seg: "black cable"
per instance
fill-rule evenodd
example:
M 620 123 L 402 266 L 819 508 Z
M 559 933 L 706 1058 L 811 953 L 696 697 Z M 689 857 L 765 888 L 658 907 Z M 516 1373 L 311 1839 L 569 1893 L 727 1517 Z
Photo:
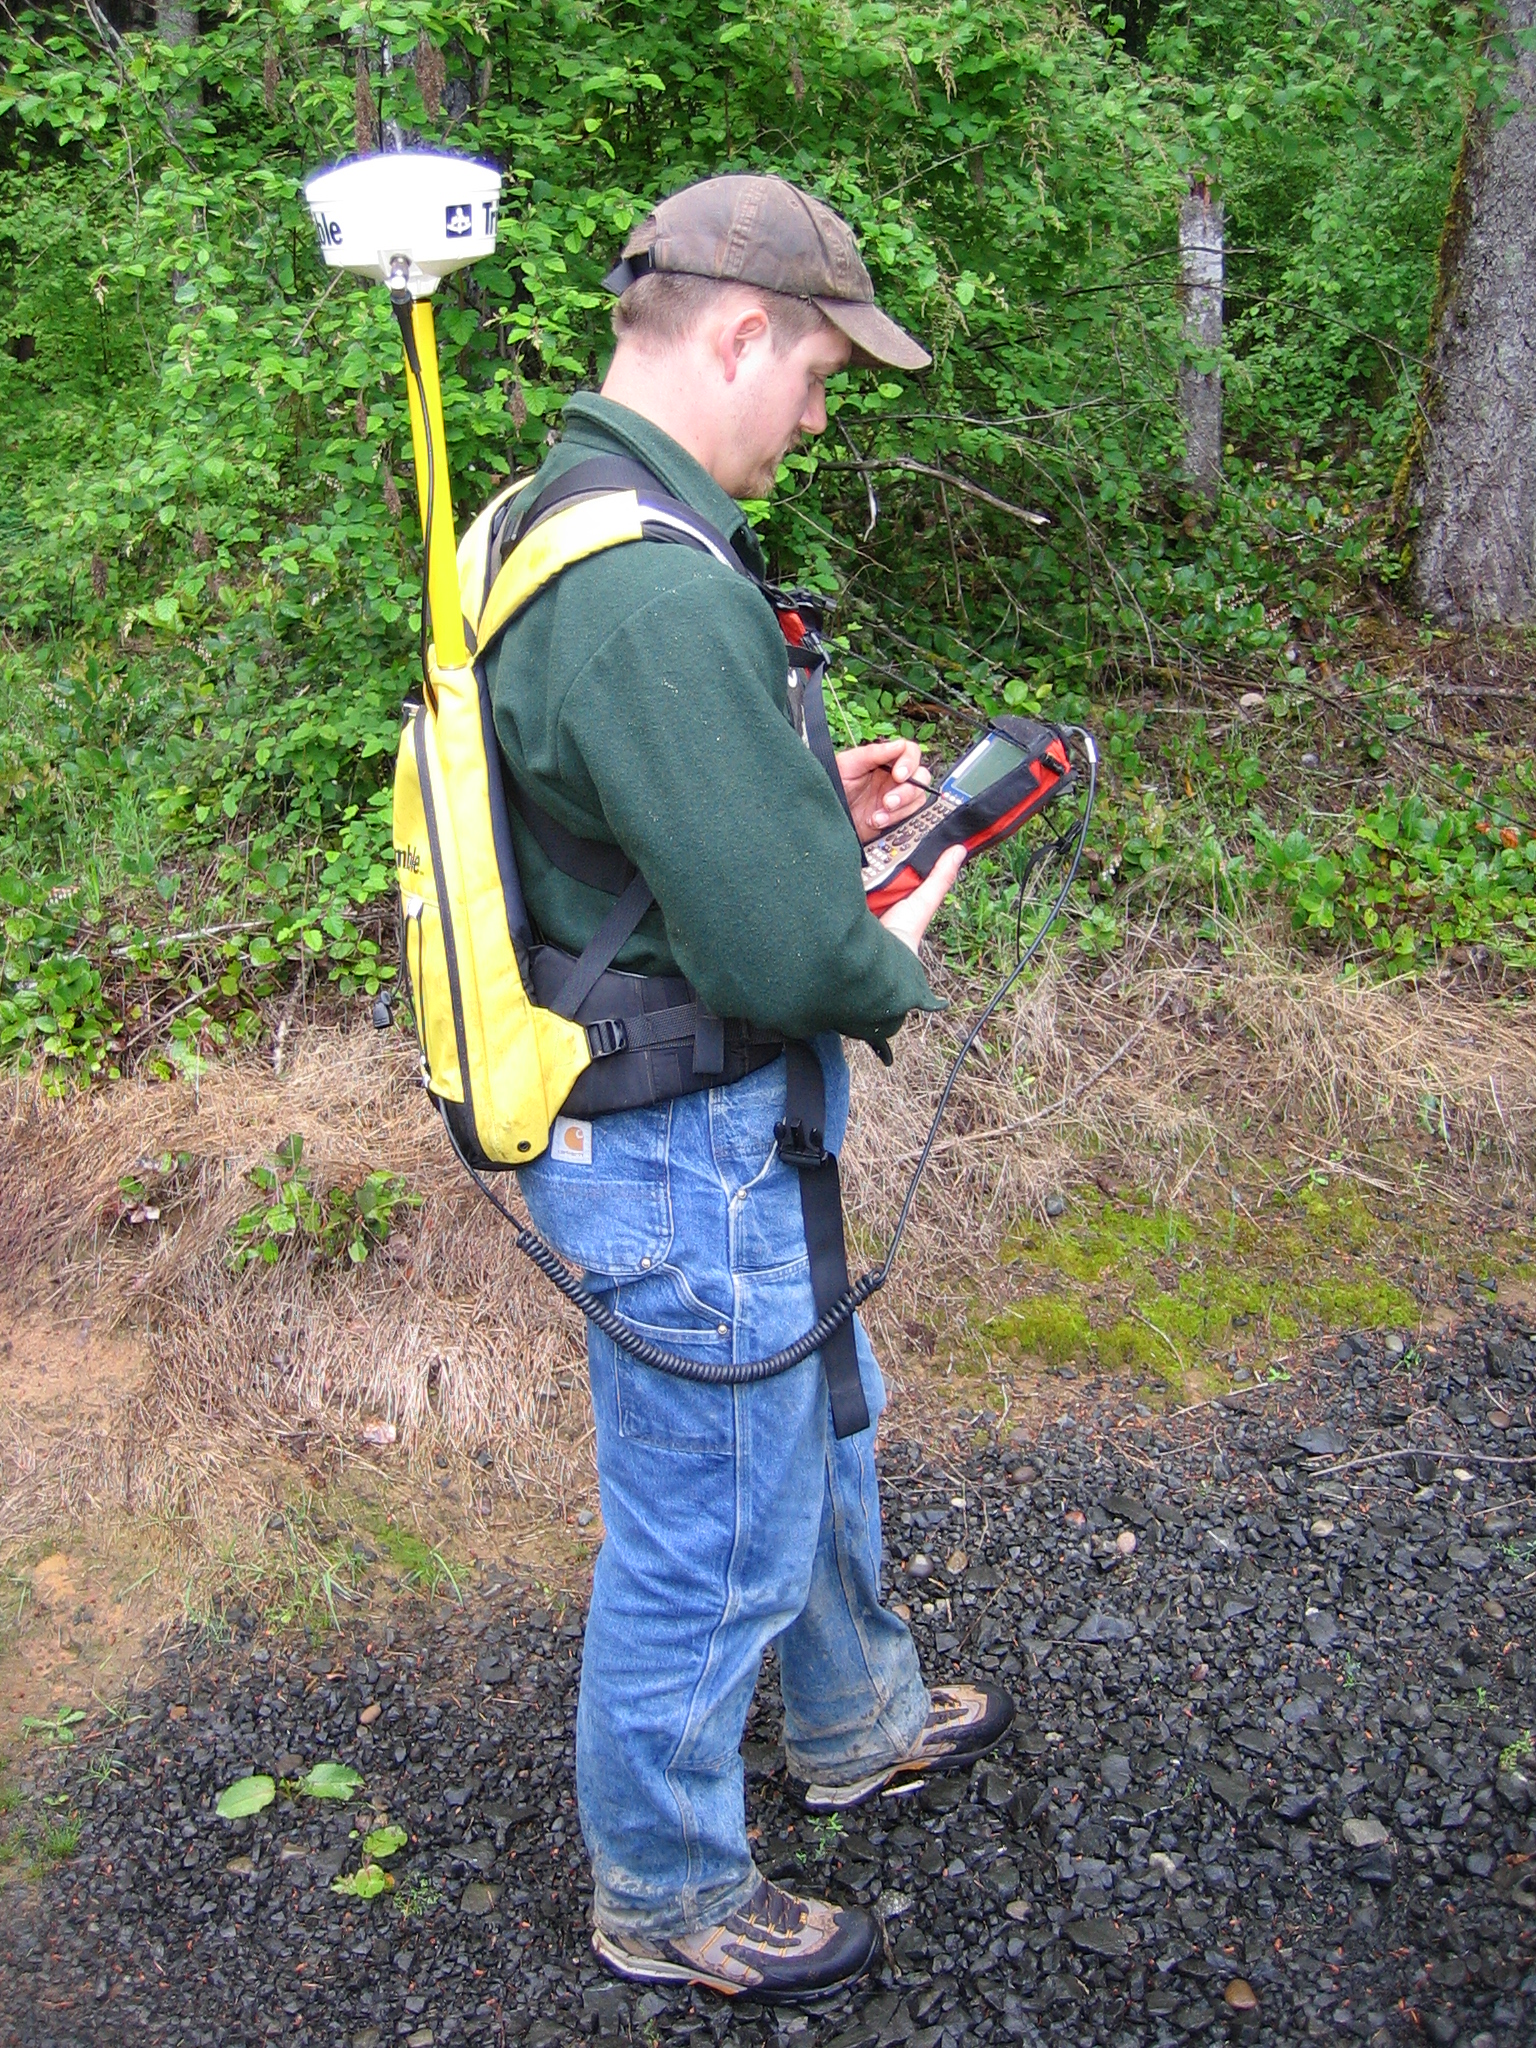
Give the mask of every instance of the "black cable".
M 950 1069 L 914 1172 L 910 1181 L 884 1263 L 878 1270 L 877 1287 L 886 1284 L 922 1177 L 938 1135 L 939 1128 L 964 1061 L 984 1028 L 1035 956 L 1066 901 L 1080 865 L 1095 801 L 1098 759 L 1092 737 L 1081 726 L 1068 728 L 1082 742 L 1088 763 L 1088 783 L 1082 822 L 1074 838 L 1072 861 L 1048 913 L 1026 951 L 1022 953 L 963 1040 Z
M 1081 726 L 1065 729 L 1081 741 L 1089 767 L 1083 818 L 1073 833 L 1058 837 L 1032 854 L 1019 883 L 1022 918 L 1022 893 L 1032 871 L 1045 857 L 1073 848 L 1069 869 L 1043 922 L 964 1039 L 951 1064 L 882 1265 L 864 1275 L 793 1343 L 762 1359 L 744 1362 L 695 1360 L 667 1350 L 645 1338 L 579 1280 L 541 1236 L 510 1212 L 467 1156 L 441 1102 L 444 1124 L 456 1155 L 482 1195 L 514 1230 L 516 1247 L 610 1340 L 641 1363 L 679 1378 L 705 1384 L 752 1384 L 774 1377 L 804 1361 L 887 1282 L 961 1067 L 983 1029 L 1039 950 L 1066 901 L 1078 873 L 1095 804 L 1098 757 L 1092 737 Z

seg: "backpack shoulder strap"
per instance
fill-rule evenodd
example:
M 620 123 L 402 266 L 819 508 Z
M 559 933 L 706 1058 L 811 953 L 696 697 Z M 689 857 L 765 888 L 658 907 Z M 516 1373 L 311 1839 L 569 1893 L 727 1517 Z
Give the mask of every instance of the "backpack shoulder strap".
M 642 540 L 683 543 L 707 553 L 741 574 L 750 572 L 722 535 L 691 508 L 667 495 L 645 467 L 624 457 L 596 457 L 573 467 L 528 501 L 510 526 L 503 516 L 494 538 L 487 529 L 489 551 L 484 596 L 478 617 L 468 620 L 482 649 L 549 583 L 578 561 L 615 546 Z M 474 595 L 474 585 L 464 583 L 466 601 Z M 496 505 L 505 507 L 506 493 Z
M 495 551 L 496 534 L 504 523 L 507 509 L 526 490 L 531 478 L 524 476 L 513 480 L 494 495 L 466 531 L 457 548 L 457 566 L 467 640 L 472 653 L 477 645 L 475 627 L 489 591 L 495 564 L 500 563 Z

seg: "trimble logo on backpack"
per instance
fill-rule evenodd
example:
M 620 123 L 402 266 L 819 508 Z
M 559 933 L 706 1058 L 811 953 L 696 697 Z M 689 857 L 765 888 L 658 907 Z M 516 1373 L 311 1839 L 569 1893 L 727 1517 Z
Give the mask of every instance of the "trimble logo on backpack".
M 396 847 L 395 854 L 397 872 L 401 871 L 414 874 L 420 871 L 422 864 L 421 854 L 415 847 Z

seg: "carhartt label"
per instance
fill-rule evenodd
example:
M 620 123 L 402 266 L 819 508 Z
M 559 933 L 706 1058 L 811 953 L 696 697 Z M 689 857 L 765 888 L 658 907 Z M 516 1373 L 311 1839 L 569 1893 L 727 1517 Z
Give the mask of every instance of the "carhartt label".
M 554 1123 L 551 1148 L 554 1157 L 567 1163 L 590 1166 L 592 1162 L 592 1125 L 588 1122 L 560 1116 Z

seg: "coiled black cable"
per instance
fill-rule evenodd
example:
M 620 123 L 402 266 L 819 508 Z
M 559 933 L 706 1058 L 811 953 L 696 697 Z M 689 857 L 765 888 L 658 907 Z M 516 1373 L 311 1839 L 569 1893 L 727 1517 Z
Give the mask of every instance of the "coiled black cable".
M 482 1195 L 514 1230 L 516 1247 L 613 1343 L 643 1364 L 676 1377 L 702 1384 L 752 1384 L 777 1376 L 803 1362 L 887 1282 L 961 1067 L 991 1017 L 1032 961 L 1065 904 L 1078 872 L 1095 803 L 1098 757 L 1092 737 L 1081 726 L 1066 729 L 1081 742 L 1087 763 L 1087 786 L 1082 818 L 1075 828 L 1036 851 L 1018 881 L 1020 920 L 1024 890 L 1035 867 L 1045 858 L 1071 850 L 1070 864 L 1045 919 L 966 1035 L 951 1064 L 882 1264 L 864 1275 L 796 1340 L 767 1357 L 745 1362 L 698 1360 L 670 1351 L 642 1336 L 571 1271 L 544 1239 L 510 1212 L 466 1155 L 442 1104 L 444 1125 L 456 1155 Z

